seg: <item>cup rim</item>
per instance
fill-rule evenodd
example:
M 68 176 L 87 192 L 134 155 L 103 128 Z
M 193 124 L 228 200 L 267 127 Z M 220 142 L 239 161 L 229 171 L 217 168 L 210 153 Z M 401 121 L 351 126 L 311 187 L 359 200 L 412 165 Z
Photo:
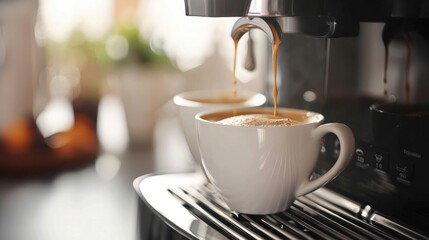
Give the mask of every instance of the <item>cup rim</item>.
M 310 111 L 302 109 L 279 107 L 278 111 L 290 112 L 288 111 L 300 112 L 312 115 L 316 120 L 297 125 L 283 126 L 235 126 L 229 125 L 219 124 L 213 121 L 207 120 L 202 117 L 212 114 L 220 114 L 224 113 L 231 112 L 231 109 L 225 109 L 209 110 L 203 111 L 195 115 L 195 120 L 201 122 L 208 124 L 214 124 L 223 126 L 227 127 L 240 128 L 259 128 L 257 129 L 266 128 L 292 128 L 306 126 L 313 124 L 318 124 L 322 122 L 325 118 L 321 113 Z M 273 107 L 254 107 L 250 108 L 244 108 L 234 109 L 239 112 L 245 111 L 260 110 L 270 112 L 268 111 L 273 111 Z
M 218 89 L 216 90 L 196 90 L 184 92 L 178 94 L 174 96 L 173 101 L 176 105 L 181 106 L 197 108 L 198 107 L 210 106 L 215 107 L 229 106 L 234 107 L 243 107 L 260 106 L 264 104 L 268 99 L 261 93 L 253 91 L 245 90 L 241 90 L 237 92 L 237 97 L 244 97 L 249 98 L 245 101 L 240 103 L 225 104 L 219 103 L 204 103 L 192 100 L 190 96 L 195 96 L 194 98 L 211 96 L 223 94 L 232 94 L 232 89 Z
M 388 116 L 393 116 L 411 118 L 428 118 L 425 116 L 421 116 L 415 115 L 417 116 L 408 115 L 407 112 L 402 113 L 393 111 L 391 111 L 388 109 L 381 109 L 384 107 L 390 107 L 388 106 L 395 107 L 409 107 L 410 109 L 417 110 L 423 109 L 425 110 L 429 109 L 429 105 L 409 105 L 409 106 L 405 104 L 394 102 L 390 102 L 388 103 L 384 103 L 374 104 L 369 107 L 369 110 L 379 114 L 382 114 Z

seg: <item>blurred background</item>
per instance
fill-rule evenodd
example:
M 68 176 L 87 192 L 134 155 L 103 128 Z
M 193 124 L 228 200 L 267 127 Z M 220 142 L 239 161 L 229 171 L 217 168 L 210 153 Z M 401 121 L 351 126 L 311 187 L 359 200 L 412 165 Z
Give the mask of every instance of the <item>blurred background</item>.
M 209 18 L 185 17 L 184 1 L 155 0 L 0 0 L 0 239 L 135 239 L 138 232 L 136 206 L 137 200 L 132 185 L 134 178 L 148 173 L 194 169 L 194 165 L 176 118 L 176 110 L 170 99 L 179 92 L 197 89 L 232 89 L 232 74 L 234 47 L 229 35 L 235 18 Z M 247 71 L 243 67 L 248 48 L 249 36 L 244 36 L 238 47 L 238 88 L 262 92 L 264 82 L 261 78 L 266 70 L 264 49 L 254 48 L 257 70 Z M 252 40 L 263 42 L 266 38 L 259 32 L 252 33 Z

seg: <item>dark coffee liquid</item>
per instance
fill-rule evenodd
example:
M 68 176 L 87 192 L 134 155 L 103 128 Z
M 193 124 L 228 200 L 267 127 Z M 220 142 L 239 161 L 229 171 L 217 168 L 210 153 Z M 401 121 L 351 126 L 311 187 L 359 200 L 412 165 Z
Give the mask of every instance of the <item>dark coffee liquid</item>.
M 387 83 L 387 76 L 388 64 L 389 54 L 389 50 L 388 45 L 385 45 L 385 56 L 384 73 L 384 81 L 383 79 L 384 85 L 384 96 L 386 97 L 388 96 Z
M 405 87 L 404 85 L 405 91 L 405 100 L 408 105 L 410 102 L 410 83 L 409 76 L 410 72 L 411 54 L 411 37 L 409 33 L 410 32 L 404 32 L 402 35 L 404 39 L 406 47 L 405 69 Z
M 370 107 L 371 110 L 377 112 L 378 114 L 382 114 L 386 116 L 392 116 L 392 119 L 419 118 L 427 120 L 429 120 L 429 105 L 413 105 L 405 104 L 393 103 L 391 104 L 384 104 L 374 105 Z M 395 128 L 399 126 L 395 124 Z M 418 126 L 415 127 L 418 128 Z
M 273 25 L 269 24 L 274 36 L 274 41 L 272 45 L 272 54 L 273 74 L 273 92 L 274 112 L 274 116 L 278 116 L 277 107 L 278 88 L 277 87 L 277 60 L 278 50 L 280 46 L 280 38 L 279 34 L 281 34 L 276 31 L 276 29 Z
M 278 35 L 282 33 L 277 32 L 277 30 L 272 24 L 268 22 L 274 36 L 274 41 L 272 45 L 272 53 L 273 75 L 273 92 L 274 112 L 274 116 L 278 116 L 277 109 L 277 99 L 278 95 L 277 80 L 277 60 L 278 50 L 280 46 L 280 35 Z M 233 71 L 233 96 L 236 96 L 237 92 L 236 64 L 237 50 L 238 43 L 239 39 L 234 39 L 234 45 L 235 49 L 234 50 Z
M 278 38 L 275 38 L 275 42 L 273 44 L 272 49 L 272 53 L 273 71 L 273 93 L 274 111 L 274 116 L 278 116 L 277 107 L 278 90 L 277 85 L 277 59 L 278 51 L 280 44 L 280 42 Z
M 233 96 L 235 97 L 237 94 L 237 86 L 236 69 L 236 65 L 237 49 L 239 39 L 234 39 L 234 52 L 233 69 Z
M 282 126 L 288 126 L 301 125 L 302 123 L 291 119 L 286 117 L 274 116 L 271 114 L 242 114 L 244 115 L 239 115 L 223 119 L 217 122 L 217 123 L 225 125 L 236 126 L 252 126 L 261 127 Z

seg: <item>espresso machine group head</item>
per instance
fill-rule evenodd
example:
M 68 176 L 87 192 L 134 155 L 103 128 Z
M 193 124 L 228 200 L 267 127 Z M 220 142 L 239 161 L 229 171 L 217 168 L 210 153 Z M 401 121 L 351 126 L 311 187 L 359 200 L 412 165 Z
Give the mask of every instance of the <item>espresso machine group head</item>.
M 429 41 L 429 1 L 423 0 L 364 0 L 358 1 L 348 0 L 235 0 L 185 0 L 186 15 L 205 17 L 241 17 L 232 27 L 231 37 L 235 40 L 239 39 L 247 32 L 254 28 L 258 28 L 264 32 L 272 44 L 274 40 L 274 35 L 279 35 L 281 41 L 285 34 L 291 43 L 282 44 L 279 55 L 279 71 L 278 78 L 281 83 L 287 76 L 290 86 L 295 81 L 299 81 L 311 78 L 310 88 L 320 89 L 314 91 L 324 103 L 327 97 L 328 77 L 331 87 L 344 85 L 346 77 L 351 89 L 360 85 L 367 85 L 374 90 L 372 84 L 361 84 L 373 79 L 357 79 L 361 75 L 367 78 L 362 72 L 375 72 L 370 69 L 361 70 L 367 66 L 361 67 L 366 60 L 364 54 L 359 48 L 369 49 L 380 42 L 385 46 L 380 49 L 388 54 L 389 46 L 396 39 L 402 41 L 403 48 L 410 48 L 411 34 L 417 35 L 417 41 L 412 41 L 413 48 L 420 54 L 414 54 L 412 61 L 414 66 L 420 66 L 425 64 L 429 58 L 422 56 L 425 51 L 419 51 L 429 46 L 423 41 Z M 370 33 L 374 36 L 368 41 L 355 40 L 353 44 L 342 44 L 341 40 L 331 48 L 331 39 L 343 39 L 359 38 L 365 24 L 382 26 L 382 31 Z M 342 72 L 348 72 L 340 76 L 333 71 L 331 66 L 336 66 L 336 52 L 343 52 L 342 58 L 349 62 L 339 61 L 342 65 L 353 66 L 351 70 L 346 66 Z M 284 92 L 285 97 L 280 96 L 280 100 L 293 107 L 302 107 L 300 103 L 295 103 L 297 97 L 293 94 L 286 94 L 287 88 Z M 385 55 L 385 67 L 380 61 L 369 68 L 375 68 L 379 71 L 396 61 L 388 61 L 389 56 Z M 314 77 L 302 73 L 308 70 L 301 65 L 314 66 L 315 71 Z M 419 102 L 425 103 L 429 98 L 424 97 L 425 94 L 417 93 L 414 98 Z M 305 63 L 298 63 L 289 70 L 287 65 L 290 61 L 299 62 L 301 58 Z M 314 53 L 307 57 L 315 64 L 308 64 L 305 52 L 310 52 L 312 48 Z M 411 70 L 410 75 L 424 75 L 418 71 Z M 415 88 L 421 89 L 421 76 Z M 300 46 L 296 47 L 294 42 L 298 42 Z M 268 75 L 273 74 L 269 68 Z M 314 84 L 319 81 L 321 85 Z
M 246 17 L 250 18 L 259 17 L 274 17 L 281 24 L 283 32 L 288 33 L 302 33 L 313 36 L 330 38 L 339 37 L 356 36 L 359 32 L 359 22 L 386 22 L 390 19 L 425 19 L 429 18 L 429 2 L 422 0 L 413 1 L 401 0 L 364 0 L 360 1 L 346 0 L 302 0 L 298 1 L 290 0 L 236 0 L 232 1 L 226 0 L 185 0 L 186 15 L 191 16 L 216 17 Z M 290 17 L 286 21 L 285 17 Z

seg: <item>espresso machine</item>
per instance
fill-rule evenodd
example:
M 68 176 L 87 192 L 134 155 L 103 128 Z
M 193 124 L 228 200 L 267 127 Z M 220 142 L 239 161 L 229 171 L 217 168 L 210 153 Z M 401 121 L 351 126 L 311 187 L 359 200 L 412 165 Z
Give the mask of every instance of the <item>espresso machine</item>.
M 140 198 L 140 220 L 139 225 L 141 239 L 359 239 L 429 239 L 429 111 L 429 1 L 419 0 L 366 0 L 360 1 L 335 0 L 185 0 L 186 15 L 206 17 L 241 17 L 232 28 L 232 38 L 238 38 L 255 27 L 267 33 L 268 44 L 256 46 L 266 48 L 267 54 L 271 54 L 272 31 L 281 31 L 281 43 L 278 54 L 277 84 L 279 89 L 278 106 L 311 110 L 322 113 L 328 122 L 339 122 L 347 124 L 355 133 L 356 149 L 352 161 L 344 172 L 323 188 L 297 199 L 292 207 L 285 212 L 273 215 L 253 216 L 229 212 L 225 206 L 210 186 L 193 173 L 160 175 L 136 179 L 135 188 Z M 319 165 L 313 174 L 315 178 L 328 170 L 338 156 L 340 145 L 334 136 L 327 135 L 323 141 Z M 267 62 L 266 93 L 269 104 L 273 104 L 272 92 L 273 80 L 272 62 Z

